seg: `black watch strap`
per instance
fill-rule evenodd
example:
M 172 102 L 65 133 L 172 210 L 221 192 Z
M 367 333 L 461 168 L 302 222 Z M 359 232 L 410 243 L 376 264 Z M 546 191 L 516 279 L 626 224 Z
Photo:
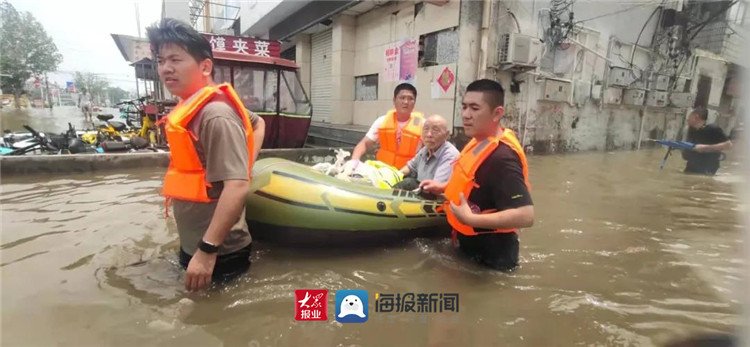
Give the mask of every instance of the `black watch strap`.
M 203 241 L 205 240 L 200 240 L 198 244 L 198 248 L 202 251 L 209 254 L 217 253 L 219 249 L 219 246 Z

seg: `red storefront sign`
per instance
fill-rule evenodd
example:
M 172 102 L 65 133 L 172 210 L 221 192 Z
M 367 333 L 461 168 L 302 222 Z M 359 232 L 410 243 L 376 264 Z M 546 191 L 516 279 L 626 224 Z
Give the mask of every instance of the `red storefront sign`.
M 272 41 L 257 39 L 250 37 L 241 37 L 224 35 L 208 34 L 204 33 L 204 35 L 211 45 L 213 52 L 226 52 L 237 53 L 251 56 L 266 57 L 272 57 L 276 58 L 280 57 L 281 49 L 281 45 L 279 41 Z

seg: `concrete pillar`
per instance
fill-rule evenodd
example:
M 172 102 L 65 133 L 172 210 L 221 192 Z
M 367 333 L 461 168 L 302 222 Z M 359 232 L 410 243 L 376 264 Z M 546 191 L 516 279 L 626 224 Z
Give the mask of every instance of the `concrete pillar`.
M 329 121 L 334 124 L 353 124 L 354 86 L 354 48 L 356 28 L 356 21 L 354 17 L 344 15 L 334 19 L 332 31 L 332 67 L 331 71 L 332 83 L 332 98 L 331 103 L 332 109 L 332 113 Z
M 300 81 L 309 99 L 311 96 L 311 43 L 311 35 L 307 34 L 300 34 L 294 37 L 296 58 L 295 59 L 296 64 L 300 67 L 299 74 Z
M 459 22 L 459 52 L 456 76 L 456 99 L 453 117 L 453 128 L 463 127 L 460 111 L 462 98 L 465 88 L 473 81 L 477 78 L 477 68 L 479 63 L 480 57 L 481 25 L 480 21 L 483 11 L 483 2 L 479 1 L 461 1 L 461 6 Z

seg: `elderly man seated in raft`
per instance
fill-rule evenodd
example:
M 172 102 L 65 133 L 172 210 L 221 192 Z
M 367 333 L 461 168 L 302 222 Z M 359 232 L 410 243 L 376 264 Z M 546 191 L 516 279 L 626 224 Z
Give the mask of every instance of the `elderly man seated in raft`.
M 423 146 L 411 160 L 400 170 L 404 175 L 404 180 L 398 183 L 395 187 L 400 189 L 411 190 L 418 188 L 420 182 L 427 180 L 432 180 L 443 183 L 447 182 L 450 177 L 452 170 L 452 164 L 458 156 L 459 152 L 454 145 L 447 141 L 449 134 L 446 120 L 439 115 L 432 115 L 426 119 L 422 131 L 422 138 Z

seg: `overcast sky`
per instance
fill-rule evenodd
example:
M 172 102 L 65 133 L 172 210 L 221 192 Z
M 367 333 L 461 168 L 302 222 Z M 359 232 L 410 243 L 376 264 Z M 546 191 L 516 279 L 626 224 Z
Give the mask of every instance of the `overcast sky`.
M 141 35 L 145 37 L 145 27 L 159 20 L 161 13 L 161 0 L 101 0 L 75 0 L 61 1 L 39 0 L 7 0 L 19 11 L 28 11 L 40 22 L 46 31 L 53 39 L 64 59 L 58 69 L 64 73 L 48 76 L 64 87 L 66 80 L 72 80 L 72 71 L 83 71 L 103 74 L 110 82 L 110 84 L 128 90 L 135 90 L 135 78 L 133 68 L 125 61 L 111 36 L 112 33 L 138 36 L 135 5 L 137 2 L 140 15 Z

